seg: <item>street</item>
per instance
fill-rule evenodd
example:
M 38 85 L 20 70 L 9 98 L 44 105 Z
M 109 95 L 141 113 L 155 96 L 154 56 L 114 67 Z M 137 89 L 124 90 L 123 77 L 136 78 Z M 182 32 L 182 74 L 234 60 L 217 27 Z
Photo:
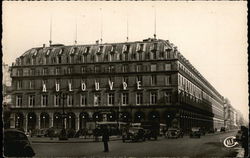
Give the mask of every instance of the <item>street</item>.
M 188 136 L 184 136 L 184 138 L 174 139 L 168 139 L 161 137 L 156 141 L 137 142 L 133 143 L 129 142 L 123 144 L 121 140 L 109 141 L 109 145 L 110 153 L 103 153 L 103 142 L 92 142 L 86 143 L 81 142 L 57 143 L 31 143 L 36 153 L 36 157 L 67 157 L 98 156 L 105 157 L 103 156 L 119 157 L 123 156 L 146 157 L 144 156 L 153 157 L 160 157 L 164 156 L 171 157 L 234 157 L 236 153 L 234 149 L 225 148 L 221 142 L 228 136 L 234 135 L 236 134 L 236 132 L 231 132 L 209 135 L 203 136 L 199 139 L 200 138 L 189 138 Z

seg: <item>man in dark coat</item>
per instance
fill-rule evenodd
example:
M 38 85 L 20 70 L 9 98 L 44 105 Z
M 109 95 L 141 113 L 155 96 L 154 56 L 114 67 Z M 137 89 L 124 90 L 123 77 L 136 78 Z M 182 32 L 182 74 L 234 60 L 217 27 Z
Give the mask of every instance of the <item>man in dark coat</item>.
M 248 157 L 248 149 L 249 151 L 248 142 L 248 128 L 244 126 L 241 126 L 242 135 L 241 136 L 241 140 L 242 146 L 244 149 L 244 157 Z
M 109 138 L 109 131 L 106 125 L 104 125 L 102 129 L 102 140 L 104 143 L 104 152 L 109 152 L 108 144 Z

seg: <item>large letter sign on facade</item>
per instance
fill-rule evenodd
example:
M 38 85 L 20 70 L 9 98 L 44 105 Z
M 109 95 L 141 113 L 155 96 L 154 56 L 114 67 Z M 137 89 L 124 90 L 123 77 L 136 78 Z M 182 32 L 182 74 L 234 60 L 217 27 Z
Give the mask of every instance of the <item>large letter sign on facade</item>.
M 60 90 L 59 83 L 56 83 L 56 92 L 60 92 L 58 91 Z
M 46 92 L 46 85 L 47 84 L 43 83 L 43 88 L 42 92 Z
M 113 82 L 109 81 L 109 84 L 110 90 L 113 90 Z
M 83 92 L 84 91 L 86 90 L 86 85 L 83 81 L 81 84 L 81 88 Z
M 137 81 L 137 89 L 141 89 L 141 83 L 140 85 L 141 81 Z
M 98 91 L 99 89 L 99 82 L 95 82 L 95 90 Z
M 123 82 L 123 90 L 126 90 L 127 86 L 127 83 L 125 82 Z

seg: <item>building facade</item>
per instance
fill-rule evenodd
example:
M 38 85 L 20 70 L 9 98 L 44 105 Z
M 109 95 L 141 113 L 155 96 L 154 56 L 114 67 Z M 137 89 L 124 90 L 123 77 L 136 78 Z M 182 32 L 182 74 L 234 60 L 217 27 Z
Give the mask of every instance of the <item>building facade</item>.
M 62 113 L 64 109 L 66 116 L 64 122 L 67 128 L 72 128 L 77 130 L 83 128 L 94 128 L 90 126 L 97 121 L 116 121 L 131 122 L 154 121 L 166 124 L 169 127 L 173 126 L 182 128 L 184 130 L 199 126 L 207 129 L 224 127 L 224 112 L 223 114 L 224 99 L 216 90 L 180 53 L 175 46 L 168 41 L 157 39 L 147 39 L 142 41 L 119 43 L 112 43 L 85 45 L 63 46 L 65 45 L 52 45 L 49 47 L 32 48 L 16 59 L 16 61 L 11 68 L 11 73 L 13 88 L 13 106 L 11 107 L 13 122 L 12 126 L 24 128 L 24 130 L 35 129 L 35 128 L 62 127 L 63 121 Z
M 3 119 L 4 127 L 6 128 L 10 127 L 10 111 L 9 107 L 11 106 L 11 83 L 10 70 L 10 66 L 9 68 L 8 64 L 2 63 L 2 103 L 3 115 Z

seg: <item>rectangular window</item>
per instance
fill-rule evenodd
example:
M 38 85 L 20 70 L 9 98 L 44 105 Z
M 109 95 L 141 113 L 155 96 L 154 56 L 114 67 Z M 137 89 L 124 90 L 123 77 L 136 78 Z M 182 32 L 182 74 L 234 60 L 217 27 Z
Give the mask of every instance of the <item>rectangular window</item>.
M 17 107 L 21 107 L 22 105 L 22 96 L 20 95 L 18 95 L 16 99 L 16 105 Z
M 128 65 L 122 65 L 122 72 L 128 72 Z
M 17 76 L 23 76 L 23 72 L 22 69 L 18 69 L 20 70 L 17 70 Z
M 122 105 L 127 105 L 129 101 L 129 97 L 128 93 L 122 93 Z
M 43 71 L 43 75 L 48 75 L 48 68 L 44 68 Z
M 60 68 L 56 68 L 56 75 L 59 75 L 60 73 L 61 68 L 60 70 Z
M 171 77 L 172 76 L 168 75 L 166 76 L 165 77 L 165 85 L 170 85 L 171 83 Z
M 165 92 L 165 102 L 168 103 L 172 103 L 172 101 L 171 92 Z
M 41 96 L 41 106 L 44 107 L 48 106 L 48 95 L 45 95 L 45 94 Z
M 141 105 L 143 102 L 143 93 L 139 92 L 141 93 L 136 93 L 136 103 L 137 105 Z
M 95 93 L 97 94 L 94 94 L 94 106 L 99 106 L 101 103 L 101 97 L 99 93 Z
M 166 71 L 171 70 L 171 64 L 165 64 L 165 69 Z
M 99 53 L 96 57 L 96 62 L 100 62 L 101 60 L 101 55 Z
M 115 101 L 114 97 L 114 93 L 109 93 L 108 96 L 108 105 L 114 105 L 114 101 Z
M 151 78 L 151 85 L 157 85 L 157 76 L 156 75 L 152 75 Z
M 156 58 L 156 51 L 153 51 L 152 54 L 152 59 L 155 60 Z
M 69 94 L 67 97 L 67 104 L 68 106 L 72 106 L 74 103 L 74 95 L 73 94 Z
M 87 68 L 88 67 L 85 66 L 81 67 L 81 71 L 82 73 L 86 73 L 87 72 Z
M 126 61 L 128 61 L 128 53 L 124 53 L 125 62 Z
M 86 94 L 81 94 L 81 98 L 80 102 L 81 104 L 79 105 L 83 106 L 86 106 L 87 104 L 87 98 Z
M 150 104 L 156 104 L 157 102 L 157 92 L 151 92 L 150 95 Z
M 94 72 L 96 73 L 100 72 L 100 66 L 99 65 L 94 67 Z
M 110 65 L 108 69 L 109 73 L 111 73 L 115 71 L 115 67 L 112 65 Z
M 153 71 L 156 71 L 156 64 L 151 64 L 151 69 L 149 70 Z
M 35 105 L 35 95 L 29 95 L 29 106 L 32 107 Z
M 57 107 L 60 105 L 60 95 L 59 94 L 55 94 L 54 97 L 54 106 Z
M 59 64 L 63 63 L 60 61 L 62 61 L 62 57 L 60 56 L 57 57 L 58 64 Z
M 68 67 L 67 70 L 68 74 L 72 74 L 73 68 L 72 67 Z
M 34 81 L 35 80 L 30 80 L 29 83 L 29 89 L 34 89 L 34 84 L 35 86 Z
M 160 58 L 164 58 L 165 52 L 163 51 L 161 53 L 160 51 L 160 55 L 159 53 Z
M 142 52 L 138 52 L 139 59 L 140 61 L 143 60 Z
M 17 82 L 17 88 L 18 90 L 22 89 L 22 82 L 23 81 L 19 80 Z
M 138 65 L 136 65 L 136 72 L 142 72 L 142 65 L 140 64 Z

